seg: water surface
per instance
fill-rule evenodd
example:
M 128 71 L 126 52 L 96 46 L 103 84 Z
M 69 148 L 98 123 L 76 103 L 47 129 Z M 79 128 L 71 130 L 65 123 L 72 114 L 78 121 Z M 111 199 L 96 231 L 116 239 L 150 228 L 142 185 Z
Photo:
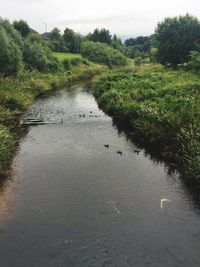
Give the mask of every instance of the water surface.
M 27 135 L 21 140 L 19 151 L 14 160 L 11 179 L 7 180 L 0 193 L 0 267 L 61 267 L 75 266 L 79 267 L 100 266 L 154 266 L 200 266 L 200 217 L 198 203 L 193 201 L 192 194 L 188 192 L 177 175 L 169 175 L 163 164 L 153 162 L 144 151 L 138 152 L 133 143 L 127 139 L 125 133 L 119 133 L 112 120 L 99 109 L 93 96 L 84 90 L 82 85 L 77 85 L 68 90 L 63 90 L 45 99 L 38 100 L 25 115 L 24 122 L 41 122 L 36 125 L 30 125 Z M 162 198 L 170 201 L 161 204 Z M 121 151 L 122 155 L 116 152 Z M 109 148 L 104 146 L 109 144 Z

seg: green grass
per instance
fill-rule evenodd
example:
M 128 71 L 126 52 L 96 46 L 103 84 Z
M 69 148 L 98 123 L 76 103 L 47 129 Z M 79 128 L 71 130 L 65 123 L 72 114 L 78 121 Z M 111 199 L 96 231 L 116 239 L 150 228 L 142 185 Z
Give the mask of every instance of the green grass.
M 99 104 L 103 107 L 106 112 L 119 116 L 131 125 L 134 133 L 139 135 L 159 147 L 165 157 L 171 160 L 171 164 L 175 165 L 178 170 L 186 177 L 197 178 L 200 174 L 200 76 L 192 73 L 183 71 L 167 70 L 159 65 L 149 65 L 140 67 L 134 70 L 131 68 L 127 68 L 115 71 L 102 75 L 93 87 L 94 93 L 98 100 Z
M 53 53 L 56 58 L 60 61 L 63 61 L 65 59 L 82 58 L 83 57 L 79 54 L 67 53 L 55 52 Z

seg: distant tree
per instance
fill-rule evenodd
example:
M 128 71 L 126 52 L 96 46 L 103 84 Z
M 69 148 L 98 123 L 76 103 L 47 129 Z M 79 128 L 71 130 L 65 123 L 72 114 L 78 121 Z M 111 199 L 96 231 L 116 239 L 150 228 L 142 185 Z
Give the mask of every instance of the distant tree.
M 72 53 L 80 53 L 81 43 L 81 36 L 73 31 L 72 29 L 66 28 L 64 32 L 64 35 L 63 36 L 67 50 Z
M 125 45 L 126 47 L 125 52 L 127 56 L 128 57 L 133 58 L 137 58 L 139 57 L 144 58 L 148 56 L 150 52 L 151 46 L 151 37 L 142 36 L 138 36 L 140 37 L 132 38 L 125 40 Z
M 105 43 L 111 45 L 112 40 L 112 36 L 109 31 L 110 30 L 107 30 L 103 28 L 104 29 L 95 29 L 93 33 L 88 34 L 87 39 L 91 41 L 96 42 Z
M 110 67 L 117 66 L 123 66 L 127 65 L 127 60 L 125 56 L 119 51 L 116 49 L 114 49 L 110 46 L 106 44 L 97 42 L 87 41 L 83 43 L 81 51 L 81 55 L 91 61 L 97 63 L 104 64 Z
M 67 50 L 63 36 L 61 34 L 59 29 L 57 28 L 55 28 L 51 31 L 50 36 L 50 41 L 49 41 L 53 50 L 53 51 L 58 52 L 66 52 Z
M 13 24 L 14 28 L 18 31 L 19 31 L 22 37 L 27 37 L 31 31 L 31 30 L 28 25 L 26 21 L 22 20 L 18 20 L 20 21 L 14 21 Z
M 118 49 L 120 52 L 124 52 L 124 50 L 122 42 L 120 38 L 118 38 L 116 34 L 114 34 L 112 40 L 111 45 L 114 49 Z
M 125 48 L 125 55 L 129 58 L 133 59 L 140 56 L 140 52 L 137 48 L 136 46 L 128 46 L 126 47 Z
M 166 64 L 170 64 L 174 66 L 180 63 L 187 61 L 189 57 L 190 51 L 196 50 L 200 42 L 200 23 L 197 18 L 194 17 L 187 14 L 188 15 L 170 18 L 166 18 L 163 22 L 159 23 L 156 29 L 156 39 L 158 51 L 158 59 L 160 63 Z
M 135 38 L 130 38 L 126 40 L 125 41 L 125 45 L 127 46 L 142 45 L 149 40 L 149 37 L 140 36 Z

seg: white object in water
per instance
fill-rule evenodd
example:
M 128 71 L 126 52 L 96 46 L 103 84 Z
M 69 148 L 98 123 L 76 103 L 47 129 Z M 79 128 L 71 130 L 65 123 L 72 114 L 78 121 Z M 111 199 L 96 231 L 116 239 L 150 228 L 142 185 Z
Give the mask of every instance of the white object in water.
M 163 208 L 163 203 L 167 202 L 171 202 L 171 200 L 167 199 L 161 199 L 160 209 L 161 208 Z

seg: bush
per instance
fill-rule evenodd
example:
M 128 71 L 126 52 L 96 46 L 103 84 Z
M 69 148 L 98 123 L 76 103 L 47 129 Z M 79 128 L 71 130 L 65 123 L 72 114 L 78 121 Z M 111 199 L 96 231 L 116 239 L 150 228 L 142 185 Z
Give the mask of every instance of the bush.
M 76 66 L 83 64 L 83 62 L 81 58 L 71 58 L 70 63 L 71 61 L 71 65 Z
M 23 54 L 24 58 L 24 62 L 25 62 L 28 69 L 35 69 L 42 72 L 53 71 L 57 70 L 59 68 L 59 64 L 58 60 L 54 57 L 52 53 L 47 46 L 44 45 L 41 41 L 30 36 L 25 40 L 24 45 L 24 52 Z
M 136 57 L 134 61 L 136 66 L 140 66 L 143 62 L 142 58 L 141 57 L 137 57 L 137 59 Z
M 186 68 L 186 69 L 191 70 L 198 72 L 200 72 L 200 52 L 194 51 L 190 53 L 190 60 L 185 64 Z
M 82 56 L 93 62 L 97 63 L 104 64 L 110 67 L 115 66 L 123 66 L 127 65 L 127 60 L 125 56 L 117 50 L 113 48 L 106 44 L 100 43 L 97 42 L 97 43 L 89 41 L 87 41 L 83 43 L 81 51 Z
M 63 65 L 65 70 L 70 70 L 71 66 L 71 63 L 69 59 L 64 59 L 63 61 Z
M 150 53 L 150 60 L 152 63 L 156 63 L 157 62 L 157 58 L 158 50 L 157 48 L 152 47 Z

